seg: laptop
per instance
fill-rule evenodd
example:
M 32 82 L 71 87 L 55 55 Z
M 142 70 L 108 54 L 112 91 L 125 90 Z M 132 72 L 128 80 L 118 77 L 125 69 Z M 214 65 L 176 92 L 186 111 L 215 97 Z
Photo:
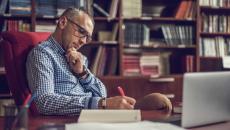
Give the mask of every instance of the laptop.
M 152 120 L 154 121 L 161 122 L 165 122 L 169 123 L 186 128 L 188 128 L 215 123 L 221 122 L 228 121 L 230 120 L 230 72 L 202 72 L 198 73 L 187 73 L 184 75 L 183 88 L 183 94 L 182 115 L 173 115 L 170 117 L 166 119 L 160 120 Z
M 181 125 L 186 128 L 204 125 L 214 123 L 228 121 L 230 121 L 230 72 L 202 72 L 198 73 L 187 73 L 184 75 L 183 90 L 182 120 Z

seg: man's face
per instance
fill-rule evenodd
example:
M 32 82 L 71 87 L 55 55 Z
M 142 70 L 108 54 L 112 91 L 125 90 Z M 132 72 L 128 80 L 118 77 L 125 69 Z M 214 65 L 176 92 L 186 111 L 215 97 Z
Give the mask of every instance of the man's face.
M 83 45 L 91 41 L 91 38 L 93 30 L 93 24 L 91 20 L 88 16 L 88 15 L 82 13 L 80 16 L 73 19 L 68 19 L 70 18 L 65 17 L 65 20 L 67 23 L 64 29 L 63 28 L 62 39 L 62 43 L 65 50 L 67 50 L 70 48 L 74 48 L 77 50 Z

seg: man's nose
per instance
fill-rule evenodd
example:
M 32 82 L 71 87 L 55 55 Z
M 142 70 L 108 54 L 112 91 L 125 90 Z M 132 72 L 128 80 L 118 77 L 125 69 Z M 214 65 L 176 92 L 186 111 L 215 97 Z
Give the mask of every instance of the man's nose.
M 86 37 L 82 37 L 81 39 L 80 37 L 80 44 L 83 45 L 81 44 L 86 44 Z

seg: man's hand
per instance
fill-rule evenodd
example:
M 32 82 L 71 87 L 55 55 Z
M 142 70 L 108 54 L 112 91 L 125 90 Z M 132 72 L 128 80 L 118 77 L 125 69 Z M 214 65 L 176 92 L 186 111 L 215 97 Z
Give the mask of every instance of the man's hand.
M 81 53 L 79 52 L 74 48 L 69 48 L 66 53 L 66 57 L 69 64 L 72 70 L 76 73 L 82 73 L 83 71 L 83 57 Z
M 170 100 L 164 95 L 159 93 L 153 93 L 146 95 L 146 96 L 139 100 L 137 102 L 135 106 L 136 109 L 147 110 L 165 110 L 169 112 L 171 112 L 172 108 L 172 104 Z
M 134 109 L 134 106 L 136 102 L 136 100 L 130 97 L 124 96 L 116 96 L 114 97 L 106 98 L 106 109 Z

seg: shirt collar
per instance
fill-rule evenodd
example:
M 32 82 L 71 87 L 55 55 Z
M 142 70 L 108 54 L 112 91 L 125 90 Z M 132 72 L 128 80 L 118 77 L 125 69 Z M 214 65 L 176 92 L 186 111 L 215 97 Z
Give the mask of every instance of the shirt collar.
M 60 43 L 57 42 L 52 35 L 51 35 L 48 40 L 52 43 L 52 46 L 54 50 L 64 55 L 65 53 L 65 51 L 60 44 Z

